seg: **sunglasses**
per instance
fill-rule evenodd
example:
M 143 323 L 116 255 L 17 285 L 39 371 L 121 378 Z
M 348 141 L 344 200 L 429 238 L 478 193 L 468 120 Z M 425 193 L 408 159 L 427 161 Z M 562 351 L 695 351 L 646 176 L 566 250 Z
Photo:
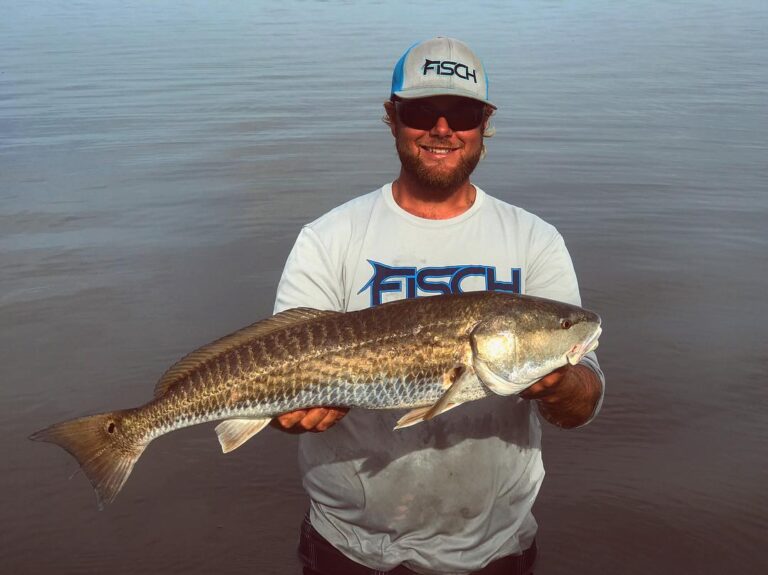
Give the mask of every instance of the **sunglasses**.
M 463 131 L 475 129 L 480 126 L 484 118 L 485 105 L 481 102 L 475 101 L 465 101 L 448 108 L 438 108 L 428 103 L 415 100 L 394 100 L 395 108 L 399 119 L 408 127 L 421 130 L 429 130 L 433 128 L 440 117 L 445 118 L 451 129 L 455 131 Z

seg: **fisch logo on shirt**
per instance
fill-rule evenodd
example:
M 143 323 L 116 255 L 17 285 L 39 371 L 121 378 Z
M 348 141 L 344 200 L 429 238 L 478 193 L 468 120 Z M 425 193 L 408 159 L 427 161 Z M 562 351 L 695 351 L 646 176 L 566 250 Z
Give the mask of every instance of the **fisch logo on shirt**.
M 371 307 L 383 303 L 382 295 L 389 292 L 404 293 L 406 298 L 415 298 L 421 295 L 462 293 L 467 282 L 482 282 L 485 291 L 500 291 L 521 294 L 521 268 L 510 268 L 510 282 L 498 279 L 496 267 L 478 264 L 420 268 L 408 266 L 393 266 L 367 259 L 373 268 L 373 274 L 366 284 L 359 290 L 358 294 L 370 289 Z

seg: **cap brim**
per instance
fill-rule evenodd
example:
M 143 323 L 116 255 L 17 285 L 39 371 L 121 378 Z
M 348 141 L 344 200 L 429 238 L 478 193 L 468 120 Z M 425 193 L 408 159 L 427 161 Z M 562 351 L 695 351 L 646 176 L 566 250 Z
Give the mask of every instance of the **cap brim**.
M 498 107 L 486 99 L 478 97 L 476 93 L 471 91 L 454 88 L 438 88 L 423 88 L 397 91 L 392 94 L 402 99 L 415 99 L 436 96 L 452 96 L 465 97 L 485 103 L 495 109 Z

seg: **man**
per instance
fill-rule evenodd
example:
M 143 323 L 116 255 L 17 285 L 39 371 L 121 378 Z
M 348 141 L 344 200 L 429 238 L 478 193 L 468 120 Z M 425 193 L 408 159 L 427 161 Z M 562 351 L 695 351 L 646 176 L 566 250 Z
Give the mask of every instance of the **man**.
M 594 354 L 588 354 L 580 365 L 563 367 L 545 377 L 517 396 L 492 398 L 466 405 L 411 428 L 392 431 L 401 413 L 321 407 L 284 414 L 274 424 L 288 432 L 317 431 L 300 436 L 299 463 L 311 503 L 299 547 L 305 574 L 381 573 L 530 573 L 535 559 L 536 523 L 530 511 L 544 475 L 540 452 L 540 425 L 537 413 L 555 425 L 566 428 L 587 424 L 599 408 L 604 382 Z M 397 299 L 469 290 L 500 290 L 535 295 L 579 305 L 580 297 L 571 261 L 559 232 L 535 216 L 487 195 L 469 179 L 484 150 L 483 136 L 495 107 L 488 99 L 486 73 L 480 61 L 465 44 L 450 38 L 437 38 L 412 46 L 395 66 L 390 100 L 383 105 L 402 165 L 397 180 L 339 207 L 303 228 L 289 257 L 278 288 L 275 312 L 299 306 L 351 311 Z

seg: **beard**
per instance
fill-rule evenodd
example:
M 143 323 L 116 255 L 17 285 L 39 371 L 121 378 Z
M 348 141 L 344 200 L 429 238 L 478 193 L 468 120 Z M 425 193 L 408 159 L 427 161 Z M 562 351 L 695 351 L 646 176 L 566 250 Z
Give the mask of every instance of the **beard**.
M 467 181 L 479 162 L 481 157 L 482 147 L 478 148 L 477 152 L 470 156 L 462 157 L 459 163 L 455 168 L 449 169 L 442 166 L 427 167 L 418 156 L 396 138 L 396 148 L 404 171 L 414 178 L 422 187 L 432 190 L 434 193 L 430 195 L 430 199 L 438 200 L 449 197 L 460 185 Z

